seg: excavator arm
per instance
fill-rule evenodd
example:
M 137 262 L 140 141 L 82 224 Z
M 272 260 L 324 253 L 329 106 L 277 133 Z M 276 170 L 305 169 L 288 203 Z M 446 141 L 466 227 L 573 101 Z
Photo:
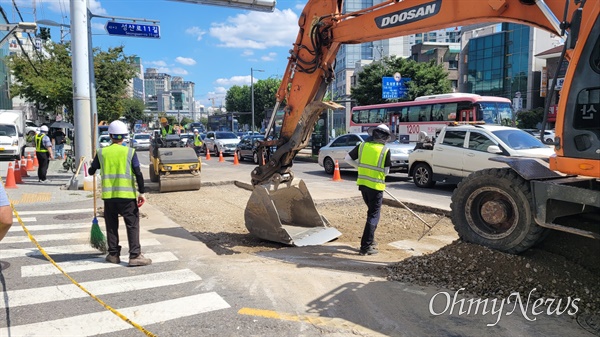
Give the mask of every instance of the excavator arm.
M 294 244 L 294 235 L 265 235 L 272 219 L 283 217 L 272 214 L 286 208 L 285 215 L 296 214 L 302 212 L 293 210 L 295 204 L 307 205 L 297 195 L 303 195 L 312 201 L 307 190 L 303 193 L 285 192 L 285 184 L 291 188 L 294 177 L 291 169 L 295 155 L 308 144 L 315 123 L 324 109 L 342 107 L 332 102 L 322 102 L 328 84 L 333 80 L 336 55 L 342 44 L 355 44 L 412 34 L 432 30 L 485 22 L 511 22 L 529 25 L 562 35 L 569 24 L 557 18 L 571 18 L 574 12 L 585 6 L 586 0 L 483 0 L 471 1 L 449 0 L 420 0 L 386 1 L 372 7 L 349 13 L 343 13 L 344 4 L 342 0 L 309 0 L 299 18 L 299 33 L 294 43 L 276 100 L 276 104 L 266 134 L 273 132 L 275 116 L 280 106 L 285 104 L 282 124 L 278 139 L 264 142 L 263 146 L 278 146 L 269 161 L 255 168 L 251 175 L 253 188 L 261 187 L 261 196 L 253 195 L 246 210 L 246 225 L 250 232 L 268 240 Z M 285 222 L 292 223 L 291 227 L 327 227 L 325 223 L 294 223 L 294 216 L 287 216 Z M 598 11 L 598 2 L 587 4 L 591 11 Z M 323 217 L 314 215 L 312 219 Z

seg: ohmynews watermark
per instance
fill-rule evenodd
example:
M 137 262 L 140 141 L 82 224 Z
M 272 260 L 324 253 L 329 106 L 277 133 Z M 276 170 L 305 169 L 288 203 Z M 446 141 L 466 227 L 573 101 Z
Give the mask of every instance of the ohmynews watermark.
M 499 299 L 464 298 L 458 299 L 459 294 L 466 289 L 461 288 L 453 294 L 446 292 L 439 292 L 433 295 L 429 302 L 429 312 L 436 317 L 444 314 L 453 315 L 451 314 L 465 315 L 486 315 L 490 313 L 496 316 L 496 321 L 486 325 L 490 327 L 497 325 L 503 315 L 509 316 L 519 309 L 525 319 L 529 321 L 536 321 L 538 316 L 543 314 L 560 316 L 566 312 L 570 316 L 575 315 L 579 309 L 578 304 L 580 298 L 572 298 L 569 296 L 566 300 L 554 298 L 538 298 L 532 301 L 532 293 L 536 292 L 536 287 L 530 291 L 525 302 L 519 292 L 513 292 L 507 298 Z M 443 310 L 436 311 L 434 308 L 434 303 L 439 294 L 441 297 L 437 301 L 444 301 Z

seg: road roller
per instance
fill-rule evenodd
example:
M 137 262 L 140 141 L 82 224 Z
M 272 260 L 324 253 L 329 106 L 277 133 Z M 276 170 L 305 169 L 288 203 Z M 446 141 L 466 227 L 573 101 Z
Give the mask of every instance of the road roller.
M 193 148 L 185 147 L 181 147 L 179 135 L 174 134 L 163 137 L 156 133 L 151 142 L 151 146 L 149 151 L 150 155 L 149 175 L 152 182 L 159 182 L 159 193 L 178 191 L 195 190 L 200 189 L 201 183 L 201 160 L 196 154 Z

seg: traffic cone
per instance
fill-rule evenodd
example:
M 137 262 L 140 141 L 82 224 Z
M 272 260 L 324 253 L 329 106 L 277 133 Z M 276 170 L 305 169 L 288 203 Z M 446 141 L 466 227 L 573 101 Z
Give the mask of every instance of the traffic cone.
M 35 168 L 39 167 L 39 164 L 36 153 L 34 150 L 33 161 L 33 167 Z
M 205 160 L 211 160 L 210 152 L 207 148 L 206 150 L 206 156 Z
M 224 162 L 224 158 L 221 150 L 219 153 L 219 162 Z
M 21 175 L 21 171 L 19 165 L 19 161 L 17 160 L 15 160 L 14 172 L 15 180 L 17 184 L 22 184 L 23 182 Z
M 7 176 L 5 180 L 5 185 L 4 187 L 8 189 L 9 188 L 17 188 L 17 186 L 15 182 L 14 169 L 13 171 L 12 163 L 9 163 L 8 166 Z
M 234 158 L 233 165 L 239 165 L 238 155 L 237 154 L 237 150 L 234 154 Z
M 337 159 L 335 162 L 335 166 L 334 170 L 333 179 L 331 180 L 336 181 L 342 181 L 342 179 L 340 173 L 339 165 Z
M 31 153 L 28 153 L 27 158 L 27 163 L 26 167 L 27 171 L 34 171 L 35 169 L 33 163 L 34 163 L 32 158 L 31 157 Z
M 27 159 L 24 157 L 22 157 L 21 160 L 20 171 L 22 179 L 24 177 L 29 177 L 26 166 L 27 166 Z

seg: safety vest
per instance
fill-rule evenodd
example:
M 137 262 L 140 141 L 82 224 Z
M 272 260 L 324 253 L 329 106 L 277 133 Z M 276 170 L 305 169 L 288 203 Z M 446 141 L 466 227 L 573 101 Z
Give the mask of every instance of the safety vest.
M 35 142 L 36 152 L 40 152 L 47 153 L 48 151 L 44 145 L 43 144 L 43 138 L 47 136 L 43 133 L 40 133 L 35 136 Z
M 168 131 L 165 127 L 161 127 L 161 132 L 163 137 L 164 137 L 168 134 L 173 134 L 173 127 L 170 125 L 168 125 Z
M 132 161 L 135 150 L 133 148 L 121 146 L 118 144 L 113 144 L 109 146 L 98 150 L 98 157 L 101 168 L 102 199 L 112 199 L 116 198 L 133 199 L 137 199 L 135 179 L 132 167 Z
M 201 146 L 203 143 L 201 139 L 200 135 L 194 135 L 194 146 Z
M 386 154 L 389 150 L 382 144 L 373 142 L 364 142 L 359 146 L 358 161 L 358 172 L 357 185 L 361 186 L 366 186 L 378 191 L 385 191 L 385 158 Z

